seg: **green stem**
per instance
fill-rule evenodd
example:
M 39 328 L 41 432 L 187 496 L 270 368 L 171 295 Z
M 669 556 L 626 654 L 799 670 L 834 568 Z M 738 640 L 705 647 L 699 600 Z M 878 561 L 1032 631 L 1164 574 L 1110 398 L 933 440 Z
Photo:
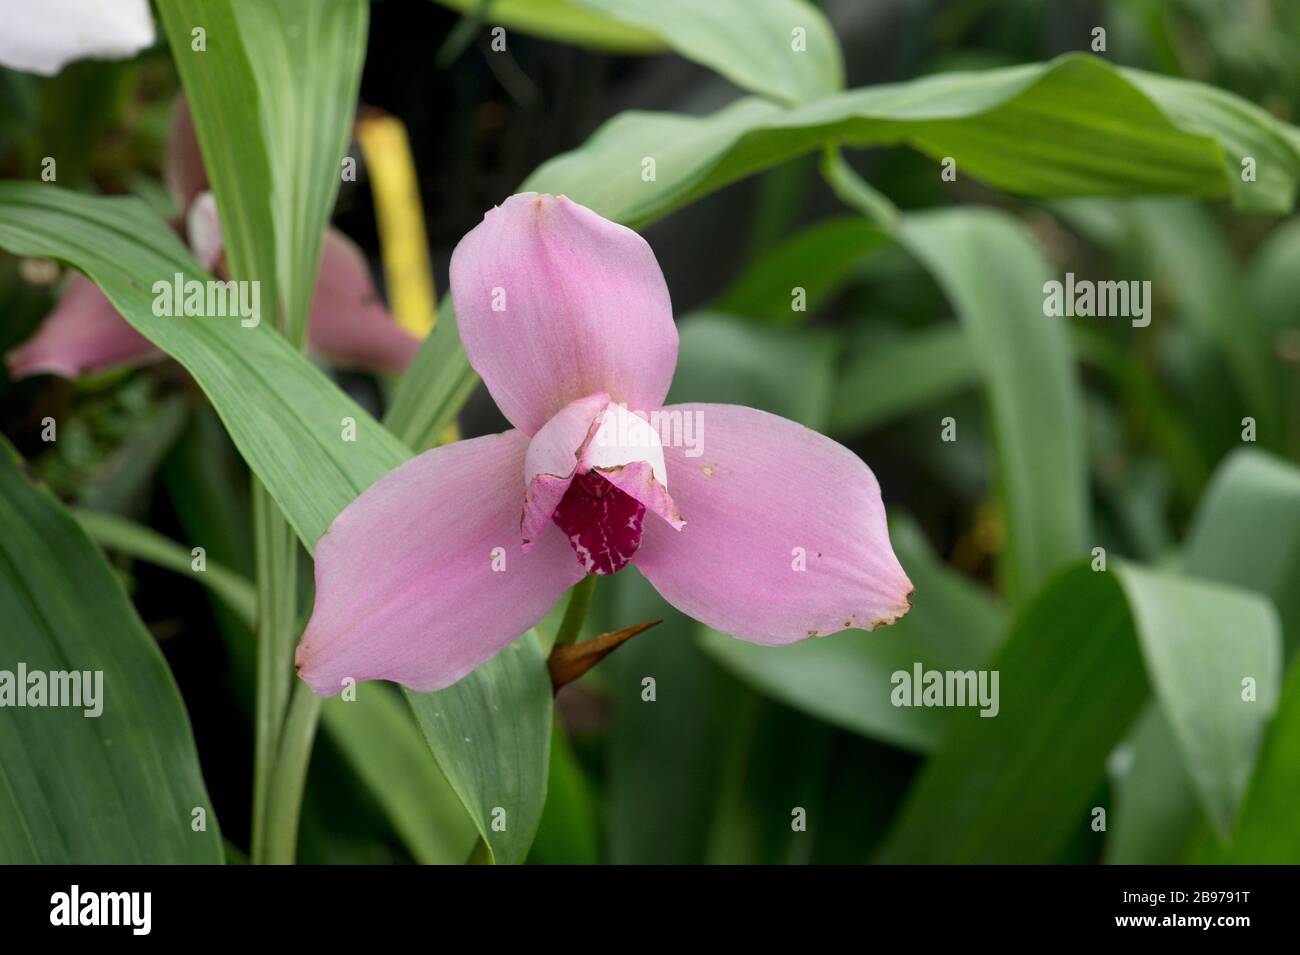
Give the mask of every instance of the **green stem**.
M 871 186 L 855 172 L 843 158 L 837 146 L 831 145 L 826 148 L 822 156 L 821 167 L 822 176 L 840 200 L 863 215 L 886 231 L 892 231 L 897 224 L 901 215 L 897 207 L 884 195 Z
M 267 861 L 267 825 L 271 784 L 291 683 L 292 640 L 295 635 L 297 542 L 278 506 L 260 482 L 254 479 L 252 494 L 254 534 L 257 570 L 257 683 L 255 725 L 254 795 L 251 855 L 254 864 Z
M 589 574 L 571 589 L 570 599 L 553 645 L 560 646 L 575 642 L 580 635 L 589 609 L 594 591 L 597 575 Z
M 268 794 L 266 822 L 264 835 L 265 855 L 264 862 L 271 864 L 293 864 L 296 858 L 298 828 L 302 798 L 313 743 L 318 723 L 322 701 L 303 681 L 295 684 L 281 733 L 277 757 L 272 773 Z

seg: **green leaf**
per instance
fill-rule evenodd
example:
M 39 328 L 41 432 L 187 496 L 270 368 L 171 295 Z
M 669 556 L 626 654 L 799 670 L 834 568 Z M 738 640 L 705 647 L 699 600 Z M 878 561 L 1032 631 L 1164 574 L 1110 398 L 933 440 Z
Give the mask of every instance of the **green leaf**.
M 665 52 L 668 48 L 662 38 L 655 33 L 617 20 L 585 8 L 572 0 L 491 0 L 488 15 L 491 23 L 532 35 L 614 53 L 641 54 Z M 437 0 L 441 4 L 466 15 L 473 15 L 484 7 L 484 0 Z
M 692 0 L 658 0 L 651 5 L 639 0 L 570 0 L 577 5 L 660 35 L 680 55 L 713 69 L 744 89 L 782 101 L 798 102 L 833 93 L 843 86 L 843 63 L 838 41 L 824 15 L 814 6 L 801 0 L 711 0 L 707 4 Z
M 235 277 L 261 279 L 265 302 L 283 301 L 287 338 L 298 343 L 303 337 L 317 274 L 321 243 L 341 178 L 341 163 L 351 132 L 367 35 L 368 4 L 362 0 L 288 0 L 270 4 L 255 0 L 161 0 L 159 9 L 190 104 L 204 159 L 212 181 Z M 208 49 L 193 51 L 190 31 L 197 25 L 206 29 Z M 265 231 L 250 234 L 245 222 Z M 228 216 L 237 225 L 233 231 L 226 226 Z M 267 230 L 268 209 L 273 230 Z
M 1272 604 L 1254 595 L 1188 579 L 1159 577 L 1155 572 L 1126 567 L 1120 576 L 1139 637 L 1155 695 L 1172 730 L 1195 789 L 1212 825 L 1224 838 L 1230 832 L 1268 720 L 1276 706 L 1282 672 L 1280 627 Z M 1183 641 L 1190 620 L 1206 635 L 1203 645 L 1191 647 Z M 1243 685 L 1247 678 L 1255 682 L 1256 696 L 1245 702 Z
M 632 111 L 608 121 L 580 148 L 547 162 L 529 177 L 522 189 L 564 194 L 608 217 L 635 227 L 651 222 L 703 194 L 805 152 L 838 142 L 857 147 L 907 144 L 935 158 L 953 157 L 960 172 L 1016 194 L 1041 197 L 1166 194 L 1231 198 L 1240 209 L 1289 212 L 1294 202 L 1300 152 L 1281 122 L 1226 93 L 1194 83 L 1175 84 L 1135 71 L 1121 71 L 1094 57 L 1072 53 L 1051 62 L 973 73 L 945 73 L 908 82 L 853 90 L 788 109 L 756 99 L 744 99 L 706 117 Z M 1273 174 L 1254 183 L 1241 184 L 1238 160 L 1242 152 L 1274 158 Z M 655 179 L 643 179 L 643 159 L 655 159 Z M 1241 107 L 1237 114 L 1221 108 L 1226 102 Z
M 852 350 L 841 373 L 837 376 L 829 428 L 832 434 L 851 435 L 867 431 L 903 416 L 938 406 L 941 401 L 976 387 L 980 382 L 980 370 L 970 348 L 970 332 L 959 327 L 944 324 L 884 340 L 870 340 Z
M 875 251 L 889 246 L 888 235 L 878 227 L 858 216 L 845 216 L 827 220 L 796 233 L 767 254 L 754 261 L 745 271 L 711 306 L 719 312 L 764 319 L 774 324 L 793 324 L 820 310 L 852 275 L 853 271 Z M 805 290 L 807 313 L 795 311 L 792 305 L 792 288 Z
M 747 405 L 787 417 L 811 428 L 822 428 L 828 415 L 835 345 L 833 336 L 809 331 L 796 332 L 764 328 L 723 315 L 708 312 L 692 314 L 679 320 L 680 344 L 678 363 L 668 399 L 669 403 L 712 402 Z
M 465 860 L 478 836 L 457 795 L 447 783 L 406 706 L 392 690 L 378 683 L 360 690 L 355 700 L 330 699 L 323 704 L 322 717 L 325 728 L 387 816 L 417 862 L 424 864 L 459 864 Z M 190 555 L 181 545 L 131 521 L 111 515 L 82 511 L 76 515 L 84 530 L 102 546 L 191 577 L 225 600 L 238 617 L 233 638 L 242 644 L 236 652 L 251 661 L 255 607 L 255 588 L 250 581 L 210 559 L 203 572 L 193 572 Z M 251 689 L 252 677 L 250 668 L 242 674 Z
M 208 280 L 173 233 L 138 200 L 82 196 L 41 183 L 0 182 L 0 246 L 16 254 L 57 258 L 86 273 L 99 286 L 121 314 L 147 338 L 185 366 L 206 393 L 244 458 L 270 491 L 309 550 L 341 510 L 374 481 L 411 456 L 409 451 L 264 322 L 245 328 L 237 317 L 161 317 L 153 314 L 154 282 L 171 283 L 178 272 L 187 279 Z M 347 417 L 356 421 L 357 441 L 344 443 L 341 432 Z
M 1183 565 L 1187 573 L 1256 591 L 1275 603 L 1283 626 L 1288 656 L 1300 646 L 1300 469 L 1294 464 L 1254 450 L 1239 450 L 1223 462 L 1203 497 L 1188 534 Z
M 1086 552 L 1088 505 L 1082 403 L 1065 323 L 1042 316 L 1042 288 L 1052 273 L 1036 242 L 1013 218 L 988 210 L 965 208 L 903 216 L 898 229 L 899 240 L 928 267 L 953 304 L 966 330 L 966 344 L 982 374 L 991 413 L 998 457 L 998 476 L 1007 525 L 1005 569 L 1009 593 L 1015 598 L 1035 592 L 1049 573 L 1063 562 Z
M 1300 818 L 1295 811 L 1295 797 L 1300 788 L 1300 664 L 1292 666 L 1242 808 L 1241 815 L 1230 845 L 1226 847 L 1207 840 L 1194 857 L 1194 861 L 1215 864 L 1300 864 Z
M 16 253 L 62 259 L 90 276 L 129 322 L 189 370 L 211 401 L 239 451 L 276 500 L 309 553 L 338 513 L 370 484 L 409 458 L 412 452 L 345 395 L 266 323 L 245 329 L 237 318 L 166 318 L 152 314 L 152 283 L 175 275 L 206 279 L 174 235 L 137 200 L 93 198 L 34 183 L 0 183 L 0 246 Z M 550 684 L 544 660 L 537 654 L 516 650 L 508 671 L 512 683 L 525 685 L 518 708 L 482 709 L 499 696 L 501 674 L 490 666 L 480 668 L 451 690 L 410 698 L 416 702 L 450 696 L 424 705 L 456 715 L 455 720 L 513 738 L 518 748 L 494 753 L 489 763 L 449 738 L 426 734 L 449 781 L 471 779 L 498 792 L 537 772 L 536 753 L 542 752 L 540 772 L 544 779 L 550 715 Z M 515 805 L 513 828 L 506 841 L 507 858 L 522 857 L 544 802 L 544 788 L 517 790 L 529 802 Z M 341 428 L 346 418 L 355 420 L 357 441 L 343 442 Z M 545 721 L 535 716 L 528 700 L 548 700 Z M 491 824 L 490 817 L 475 816 L 480 830 Z M 465 803 L 471 815 L 480 812 L 481 802 Z M 456 791 L 465 800 L 472 791 L 462 784 Z M 499 769 L 502 779 L 492 785 L 490 773 Z
M 220 831 L 202 778 L 186 710 L 161 652 L 140 621 L 109 566 L 64 507 L 25 477 L 21 460 L 6 441 L 0 440 L 0 613 L 5 621 L 2 668 L 15 675 L 20 662 L 30 675 L 40 671 L 96 671 L 102 674 L 98 717 L 84 716 L 86 707 L 17 707 L 10 699 L 0 710 L 0 862 L 33 864 L 172 863 L 220 863 L 223 858 Z M 191 828 L 196 808 L 207 816 L 203 832 Z M 29 686 L 9 687 L 26 698 Z
M 983 667 L 996 647 L 1004 628 L 1004 612 L 983 591 L 945 566 L 931 553 L 919 529 L 912 522 L 895 520 L 890 529 L 891 542 L 916 589 L 911 612 L 891 626 L 875 632 L 850 631 L 780 647 L 763 647 L 701 627 L 702 646 L 719 662 L 770 697 L 845 729 L 910 750 L 929 752 L 937 749 L 946 731 L 951 710 L 895 707 L 890 701 L 891 676 L 900 670 L 910 673 L 916 661 L 928 669 L 967 670 Z
M 547 791 L 549 749 L 553 709 L 550 680 L 537 680 L 537 673 L 546 673 L 546 659 L 535 631 L 529 631 L 467 677 L 446 689 L 432 693 L 405 692 L 427 741 L 437 756 L 448 781 L 470 813 L 496 864 L 523 863 L 540 822 Z
M 189 104 L 204 164 L 217 204 L 230 275 L 240 281 L 260 281 L 264 315 L 274 316 L 282 294 L 278 282 L 272 163 L 264 128 L 257 120 L 258 86 L 230 0 L 158 0 L 157 9 Z M 195 50 L 192 30 L 203 28 L 206 50 Z
M 546 803 L 534 844 L 528 858 L 529 864 L 596 864 L 600 863 L 598 825 L 600 809 L 591 786 L 564 731 L 557 723 L 553 729 Z
M 1245 450 L 1233 454 L 1217 471 L 1196 512 L 1184 551 L 1183 567 L 1189 574 L 1255 591 L 1272 602 L 1278 610 L 1286 653 L 1291 656 L 1300 644 L 1300 468 L 1260 452 Z M 1172 863 L 1183 859 L 1201 820 L 1190 775 L 1177 755 L 1178 747 L 1169 723 L 1159 713 L 1147 713 L 1132 741 L 1131 766 L 1116 779 L 1116 810 L 1108 842 L 1108 858 L 1115 863 Z
M 1300 130 L 1278 120 L 1264 109 L 1225 90 L 1188 80 L 1130 69 L 1120 69 L 1119 73 L 1153 101 L 1179 129 L 1215 138 L 1221 144 L 1233 203 L 1239 208 L 1255 211 L 1289 212 L 1294 204 L 1297 178 L 1300 174 Z M 1255 159 L 1255 182 L 1244 181 L 1243 158 Z
M 630 110 L 608 121 L 582 146 L 542 164 L 519 189 L 565 195 L 614 221 L 639 228 L 718 188 L 802 154 L 838 143 L 861 146 L 908 144 L 936 158 L 954 157 L 959 170 L 1014 193 L 1044 197 L 1167 194 L 1229 196 L 1239 208 L 1283 213 L 1293 206 L 1300 159 L 1300 132 L 1222 92 L 1199 84 L 1170 84 L 1136 71 L 1121 71 L 1094 57 L 1073 53 L 1047 63 L 973 73 L 947 73 L 908 82 L 847 91 L 788 109 L 757 98 L 742 99 L 705 118 Z M 436 353 L 446 362 L 440 388 L 465 396 L 473 380 L 456 348 L 426 346 L 416 364 L 432 365 Z M 768 318 L 789 293 L 788 285 L 780 297 L 765 289 L 723 299 L 727 309 Z M 1278 148 L 1274 175 L 1247 185 L 1240 182 L 1237 150 L 1269 156 Z M 441 417 L 454 416 L 460 402 L 440 403 Z M 1168 108 L 1185 126 L 1170 120 L 1161 110 Z M 647 158 L 655 161 L 653 177 L 647 178 Z M 1221 108 L 1226 103 L 1240 105 L 1240 114 Z M 1025 129 L 1048 131 L 1028 138 Z M 1217 105 L 1201 109 L 1202 98 Z
M 639 0 L 493 0 L 484 13 L 489 22 L 544 37 L 622 53 L 652 53 L 670 49 L 691 60 L 711 68 L 744 89 L 784 101 L 796 102 L 835 92 L 843 85 L 843 61 L 837 38 L 822 12 L 802 0 L 658 0 L 652 5 Z M 484 8 L 480 0 L 439 0 L 445 5 L 471 16 Z
M 181 545 L 151 529 L 116 515 L 81 509 L 75 516 L 85 532 L 101 546 L 152 563 L 193 579 L 207 587 L 224 601 L 243 620 L 251 625 L 255 614 L 255 594 L 251 584 L 246 579 L 218 564 L 204 559 L 204 570 L 194 570 L 194 557 Z
M 303 340 L 317 276 L 322 241 L 342 178 L 342 161 L 351 136 L 368 33 L 368 0 L 280 0 L 274 4 L 258 0 L 233 0 L 232 9 L 258 85 L 258 113 L 270 158 L 280 286 L 283 298 L 287 336 L 292 343 Z M 247 104 L 226 119 L 237 122 L 248 115 Z
M 1229 827 L 1277 695 L 1280 666 L 1277 618 L 1267 601 L 1241 590 L 1113 563 L 1109 572 L 1092 572 L 1087 564 L 1076 565 L 1054 577 L 1027 607 L 990 667 L 999 674 L 1000 706 L 996 718 L 981 718 L 976 710 L 962 707 L 954 715 L 951 735 L 920 777 L 882 854 L 882 862 L 1047 862 L 1056 860 L 1071 837 L 1087 834 L 1107 755 L 1137 714 L 1150 687 L 1172 727 L 1202 803 L 1220 828 Z M 1242 677 L 1257 679 L 1258 702 L 1242 702 Z
M 336 697 L 325 701 L 322 712 L 323 725 L 382 808 L 416 861 L 422 864 L 462 864 L 468 857 L 479 836 L 470 817 L 430 754 L 430 750 L 400 696 L 386 686 L 378 683 L 357 688 L 357 699 L 349 701 Z

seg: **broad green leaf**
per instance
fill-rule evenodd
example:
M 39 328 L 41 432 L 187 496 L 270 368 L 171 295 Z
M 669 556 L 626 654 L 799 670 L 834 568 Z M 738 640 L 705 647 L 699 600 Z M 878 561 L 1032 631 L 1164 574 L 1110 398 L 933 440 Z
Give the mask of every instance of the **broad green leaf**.
M 888 246 L 888 236 L 880 228 L 858 216 L 847 216 L 826 220 L 799 232 L 754 262 L 710 307 L 721 312 L 767 320 L 775 324 L 793 324 L 820 310 L 852 274 L 853 270 L 874 251 Z M 804 289 L 806 313 L 794 310 L 791 289 Z
M 1300 643 L 1300 468 L 1256 451 L 1238 451 L 1221 466 L 1202 499 L 1185 544 L 1183 566 L 1189 574 L 1252 590 L 1271 600 L 1279 612 L 1285 649 L 1290 657 Z M 1116 780 L 1116 808 L 1107 847 L 1109 861 L 1120 863 L 1170 863 L 1182 860 L 1202 818 L 1193 795 L 1193 781 L 1177 755 L 1178 747 L 1168 721 L 1160 713 L 1145 713 L 1140 730 L 1134 735 L 1126 769 Z
M 374 420 L 265 323 L 246 329 L 237 318 L 166 318 L 152 314 L 153 282 L 171 281 L 174 274 L 207 280 L 174 235 L 137 200 L 93 198 L 34 183 L 0 183 L 0 246 L 18 254 L 62 259 L 90 276 L 129 322 L 188 369 L 211 400 L 237 448 L 275 499 L 309 552 L 339 512 L 369 485 L 410 457 L 411 451 Z M 515 650 L 509 668 L 510 681 L 528 687 L 518 708 L 484 709 L 500 693 L 501 675 L 489 665 L 477 670 L 451 691 L 409 697 L 475 726 L 492 728 L 497 737 L 512 739 L 515 748 L 494 752 L 490 759 L 445 737 L 425 733 L 447 778 L 488 785 L 495 767 L 502 773 L 495 790 L 517 785 L 513 780 L 545 774 L 549 724 L 550 681 L 541 654 Z M 517 790 L 527 804 L 515 804 L 515 825 L 504 845 L 507 858 L 521 858 L 541 810 L 545 788 Z M 546 720 L 536 717 L 527 700 L 547 699 Z M 342 441 L 342 427 L 349 417 L 356 423 L 356 441 Z M 474 819 L 481 830 L 491 824 L 488 816 Z M 481 802 L 465 803 L 471 814 L 480 812 Z M 471 790 L 464 784 L 455 791 L 465 800 Z
M 1004 568 L 1010 593 L 1016 598 L 1034 593 L 1049 573 L 1063 562 L 1086 552 L 1088 509 L 1082 404 L 1065 322 L 1043 316 L 1042 288 L 1052 273 L 1042 253 L 1030 235 L 1011 218 L 987 209 L 955 209 L 903 216 L 898 228 L 898 239 L 926 265 L 950 299 L 966 330 L 966 343 L 981 374 L 989 404 L 998 457 L 998 479 L 1008 529 Z
M 316 279 L 321 242 L 341 179 L 341 161 L 350 136 L 367 36 L 368 4 L 362 0 L 285 0 L 275 3 L 248 0 L 160 0 L 159 9 L 186 92 L 217 201 L 234 276 L 262 280 L 264 300 L 274 315 L 273 302 L 283 302 L 287 337 L 294 342 L 302 341 Z M 198 25 L 205 29 L 206 50 L 193 50 L 191 31 Z
M 1300 864 L 1300 818 L 1296 811 L 1296 794 L 1300 789 L 1300 664 L 1293 664 L 1257 764 L 1231 843 L 1227 846 L 1207 840 L 1193 857 L 1194 861 L 1218 864 Z
M 479 0 L 438 0 L 472 17 L 482 10 L 486 21 L 548 38 L 624 53 L 653 53 L 670 49 L 721 74 L 744 89 L 790 103 L 836 92 L 843 84 L 842 54 L 832 28 L 820 10 L 804 0 L 657 0 L 653 4 L 638 0 L 493 0 L 485 9 Z
M 1276 706 L 1282 674 L 1281 633 L 1276 613 L 1270 602 L 1249 594 L 1251 606 L 1240 599 L 1248 593 L 1183 578 L 1163 579 L 1154 572 L 1125 567 L 1120 577 L 1140 639 L 1155 696 L 1183 755 L 1185 765 L 1211 825 L 1225 838 L 1230 832 L 1268 720 Z M 1212 638 L 1193 650 L 1184 644 L 1183 630 L 1191 619 L 1197 621 L 1201 629 L 1211 631 Z M 1246 699 L 1245 683 L 1250 680 L 1255 694 Z
M 946 567 L 930 552 L 919 529 L 909 521 L 893 521 L 890 531 L 891 542 L 916 590 L 911 611 L 893 625 L 875 632 L 849 631 L 781 647 L 762 647 L 701 627 L 703 647 L 729 670 L 775 699 L 841 727 L 910 750 L 928 752 L 937 749 L 949 724 L 950 710 L 893 706 L 890 700 L 891 676 L 900 670 L 910 674 L 917 662 L 926 669 L 969 670 L 985 666 L 1001 637 L 1005 623 L 1003 611 L 977 587 Z
M 598 827 L 600 809 L 591 786 L 565 732 L 557 723 L 553 728 L 546 803 L 535 841 L 528 857 L 529 864 L 596 864 L 600 862 Z
M 1300 467 L 1267 454 L 1242 449 L 1226 459 L 1205 492 L 1188 534 L 1183 565 L 1189 574 L 1253 590 L 1271 599 L 1280 613 L 1288 656 L 1300 646 Z
M 660 218 L 696 197 L 795 156 L 839 141 L 849 146 L 910 145 L 935 158 L 953 157 L 960 172 L 1016 194 L 1043 197 L 1170 194 L 1230 197 L 1239 208 L 1279 213 L 1292 209 L 1300 155 L 1284 124 L 1226 93 L 1193 83 L 1172 86 L 1136 71 L 1120 72 L 1100 59 L 1072 53 L 1048 63 L 971 73 L 947 73 L 908 82 L 853 90 L 788 109 L 758 99 L 743 99 L 707 117 L 630 111 L 607 122 L 582 147 L 544 163 L 522 188 L 565 195 L 625 224 L 639 226 Z M 1239 161 L 1242 153 L 1275 156 L 1274 175 L 1251 183 L 1241 183 Z M 645 159 L 654 159 L 654 179 L 647 178 Z M 1220 108 L 1225 102 L 1241 106 L 1238 115 Z M 1043 135 L 1027 135 L 1025 130 L 1047 130 Z M 1166 118 L 1165 108 L 1180 118 Z
M 185 279 L 208 280 L 174 234 L 136 199 L 86 197 L 43 184 L 0 182 L 0 246 L 20 255 L 43 256 L 63 260 L 92 278 L 123 316 L 151 341 L 185 366 L 206 393 L 242 455 L 270 491 L 309 550 L 341 510 L 374 481 L 410 456 L 410 452 L 264 322 L 245 328 L 237 317 L 166 317 L 153 314 L 154 282 L 171 283 L 178 272 Z M 348 417 L 356 421 L 357 441 L 344 443 L 341 432 Z
M 342 178 L 342 161 L 351 136 L 367 40 L 369 4 L 366 0 L 231 0 L 236 22 L 257 82 L 259 117 L 270 158 L 280 286 L 283 298 L 287 336 L 292 343 L 303 340 L 316 281 L 322 241 Z M 248 115 L 247 106 L 228 118 L 237 121 Z
M 535 632 L 529 631 L 463 680 L 434 694 L 405 692 L 429 745 L 438 756 L 446 778 L 470 813 L 496 864 L 523 863 L 540 822 L 546 797 L 553 706 L 550 680 L 537 680 L 537 673 L 546 674 L 546 660 Z
M 1262 108 L 1226 90 L 1193 81 L 1130 69 L 1120 69 L 1119 73 L 1153 101 L 1170 120 L 1181 129 L 1214 138 L 1222 145 L 1228 181 L 1234 203 L 1240 208 L 1258 211 L 1288 212 L 1294 204 L 1297 178 L 1300 174 L 1300 130 L 1278 120 Z M 1244 161 L 1248 158 L 1253 160 L 1254 181 L 1246 181 Z
M 157 10 L 189 103 L 205 167 L 217 204 L 229 270 L 234 279 L 261 282 L 262 315 L 275 325 L 276 306 L 283 294 L 279 284 L 272 162 L 265 130 L 258 120 L 259 93 L 256 78 L 230 0 L 158 0 Z M 201 28 L 205 50 L 196 50 L 194 31 Z
M 391 688 L 378 683 L 359 687 L 355 701 L 333 698 L 324 702 L 322 713 L 323 725 L 382 808 L 416 861 L 423 864 L 462 864 L 467 859 L 479 836 L 460 800 L 433 759 L 408 707 Z
M 1112 562 L 1109 572 L 1093 572 L 1087 564 L 1075 565 L 1054 577 L 1027 607 L 990 667 L 1000 675 L 999 715 L 987 719 L 967 707 L 954 712 L 951 734 L 917 781 L 882 855 L 882 862 L 1051 862 L 1071 838 L 1090 832 L 1091 808 L 1104 778 L 1105 757 L 1135 718 L 1150 688 L 1172 726 L 1201 801 L 1220 828 L 1228 829 L 1276 698 L 1280 676 L 1278 623 L 1272 606 L 1252 593 Z M 1258 700 L 1242 701 L 1242 677 L 1257 679 Z
M 837 143 L 858 146 L 909 144 L 935 158 L 954 157 L 959 170 L 1014 193 L 1043 197 L 1168 194 L 1229 197 L 1242 209 L 1285 212 L 1293 206 L 1300 159 L 1300 133 L 1225 93 L 1193 83 L 1171 85 L 1136 71 L 1121 72 L 1095 57 L 1072 53 L 1047 63 L 970 73 L 947 73 L 908 82 L 851 90 L 788 109 L 757 98 L 744 98 L 706 117 L 629 110 L 606 123 L 582 146 L 546 162 L 528 177 L 519 190 L 564 194 L 615 221 L 634 227 L 646 225 L 708 192 L 792 158 Z M 1240 183 L 1238 150 L 1263 156 L 1280 147 L 1275 175 L 1247 184 Z M 465 361 L 452 346 L 439 349 L 447 364 L 438 382 L 440 390 L 467 395 Z M 1163 107 L 1178 115 L 1186 127 L 1167 119 Z M 1024 135 L 1050 123 L 1050 135 Z M 432 353 L 416 361 L 427 368 L 434 364 Z M 1224 103 L 1242 106 L 1238 115 L 1222 108 Z M 1215 100 L 1215 107 L 1199 108 L 1200 98 Z
M 331 699 L 323 704 L 322 717 L 325 729 L 386 814 L 416 861 L 425 864 L 458 864 L 465 860 L 478 836 L 458 797 L 447 783 L 406 706 L 388 687 L 377 684 L 362 688 L 354 700 Z M 190 553 L 179 544 L 145 527 L 116 516 L 83 511 L 77 514 L 80 523 L 101 546 L 191 577 L 222 598 L 237 616 L 234 622 L 218 620 L 231 652 L 233 667 L 247 694 L 251 694 L 255 592 L 251 582 L 214 559 L 231 551 L 229 546 L 207 534 L 201 536 L 215 545 L 202 573 L 192 570 Z M 213 520 L 201 518 L 211 531 Z M 208 456 L 204 464 L 211 466 L 214 456 Z M 190 514 L 189 524 L 200 519 Z
M 1187 849 L 1204 818 L 1197 803 L 1193 786 L 1167 718 L 1155 703 L 1148 703 L 1126 741 L 1119 746 L 1108 762 L 1113 805 L 1109 812 L 1103 860 L 1110 864 L 1175 864 L 1184 861 Z
M 620 54 L 644 54 L 665 52 L 669 49 L 662 38 L 655 33 L 615 19 L 586 8 L 573 0 L 490 0 L 486 18 L 490 23 L 544 38 Z M 484 0 L 437 0 L 440 4 L 472 17 L 484 8 Z
M 960 327 L 945 325 L 921 330 L 881 341 L 870 340 L 853 348 L 836 380 L 829 429 L 832 434 L 857 434 L 890 422 L 899 417 L 937 406 L 940 401 L 979 386 L 980 370 L 970 347 L 970 333 Z
M 0 692 L 7 699 L 0 709 L 0 862 L 33 864 L 172 863 L 220 863 L 223 858 L 220 832 L 202 777 L 186 710 L 163 656 L 137 616 L 113 572 L 68 511 L 48 491 L 31 484 L 14 449 L 0 439 L 0 614 L 6 622 L 0 640 L 0 669 L 7 671 Z M 28 700 L 32 674 L 51 671 L 100 673 L 98 716 L 84 716 L 89 705 L 18 707 L 13 692 Z M 29 682 L 15 687 L 19 663 L 25 666 Z M 195 830 L 196 810 L 201 810 L 205 826 Z
M 843 87 L 843 61 L 837 38 L 822 12 L 805 0 L 711 0 L 705 4 L 694 0 L 658 0 L 650 5 L 641 0 L 570 0 L 573 4 L 659 35 L 680 55 L 712 68 L 746 90 L 787 102 L 798 102 L 833 93 Z
M 823 427 L 829 411 L 835 343 L 831 336 L 810 331 L 797 332 L 760 327 L 725 315 L 703 311 L 680 319 L 680 343 L 678 363 L 668 399 L 669 403 L 708 402 L 748 405 L 787 417 L 814 429 Z
M 362 689 L 354 701 L 326 700 L 322 712 L 323 725 L 385 813 L 417 862 L 424 864 L 458 864 L 464 862 L 478 836 L 457 795 L 451 790 L 413 720 L 411 712 L 389 688 L 378 684 Z M 210 560 L 202 573 L 193 572 L 189 555 L 180 545 L 143 526 L 116 516 L 83 511 L 76 515 L 84 530 L 102 546 L 192 577 L 226 601 L 243 625 L 239 635 L 251 658 L 255 604 L 254 586 L 246 579 Z

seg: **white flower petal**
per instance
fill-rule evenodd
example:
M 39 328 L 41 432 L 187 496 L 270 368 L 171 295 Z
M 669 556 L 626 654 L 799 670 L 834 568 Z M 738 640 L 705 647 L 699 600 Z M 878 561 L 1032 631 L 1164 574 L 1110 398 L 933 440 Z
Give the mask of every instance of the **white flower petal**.
M 147 0 L 0 0 L 0 65 L 44 75 L 55 75 L 70 61 L 86 58 L 125 59 L 152 45 L 155 39 L 155 31 Z

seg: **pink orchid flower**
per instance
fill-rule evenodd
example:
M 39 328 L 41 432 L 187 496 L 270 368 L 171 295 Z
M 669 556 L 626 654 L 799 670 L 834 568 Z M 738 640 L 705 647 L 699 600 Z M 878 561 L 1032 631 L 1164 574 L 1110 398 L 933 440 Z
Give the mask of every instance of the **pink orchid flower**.
M 756 643 L 776 646 L 849 628 L 874 629 L 906 614 L 912 586 L 891 549 L 878 483 L 853 452 L 800 424 L 751 408 L 711 403 L 664 407 L 679 347 L 668 290 L 652 251 L 642 237 L 565 198 L 525 193 L 492 210 L 454 251 L 450 268 L 453 303 L 467 356 L 514 430 L 431 449 L 381 478 L 342 512 L 316 545 L 316 606 L 295 655 L 300 676 L 320 695 L 337 694 L 345 680 L 389 679 L 426 692 L 454 684 L 540 620 L 586 573 L 612 574 L 631 562 L 673 606 L 710 627 Z M 666 422 L 693 422 L 695 441 L 686 444 Z
M 308 343 L 313 352 L 335 366 L 391 374 L 403 372 L 419 349 L 420 340 L 395 323 L 378 298 L 362 251 L 342 233 L 331 227 L 324 236 L 318 278 L 309 314 Z M 92 281 L 79 273 L 70 276 L 62 298 L 33 336 L 6 356 L 10 376 L 16 380 L 45 372 L 66 378 L 163 359 L 165 355 L 125 320 Z M 225 278 L 223 241 L 214 198 L 208 184 L 188 109 L 182 99 L 174 118 L 164 164 L 164 180 L 177 206 L 185 211 L 185 231 L 192 251 L 202 267 Z

